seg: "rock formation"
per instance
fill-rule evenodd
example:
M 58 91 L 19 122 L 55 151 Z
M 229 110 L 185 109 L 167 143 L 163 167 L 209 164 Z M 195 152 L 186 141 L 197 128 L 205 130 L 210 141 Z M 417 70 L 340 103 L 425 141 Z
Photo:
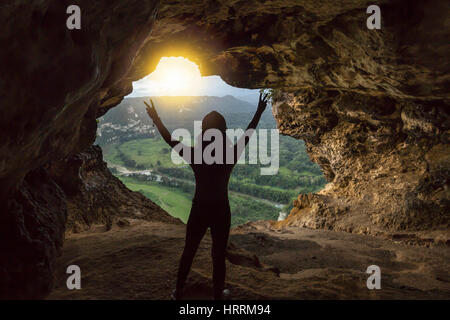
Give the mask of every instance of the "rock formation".
M 449 1 L 378 1 L 382 16 L 382 30 L 368 30 L 366 9 L 371 2 L 363 0 L 318 2 L 313 0 L 236 1 L 226 0 L 203 1 L 77 0 L 70 3 L 80 5 L 82 17 L 81 31 L 66 28 L 67 5 L 64 1 L 44 0 L 24 5 L 20 0 L 1 5 L 0 17 L 3 24 L 0 36 L 1 95 L 0 144 L 0 244 L 0 297 L 42 297 L 51 287 L 52 264 L 62 244 L 68 202 L 66 196 L 70 199 L 86 199 L 64 194 L 68 185 L 80 191 L 75 182 L 67 182 L 55 173 L 70 159 L 90 146 L 95 139 L 96 119 L 121 101 L 132 89 L 131 82 L 151 73 L 161 56 L 182 55 L 198 63 L 203 75 L 217 74 L 234 86 L 252 88 L 275 88 L 274 110 L 281 132 L 305 140 L 312 159 L 320 164 L 330 184 L 320 194 L 300 197 L 285 224 L 368 232 L 383 230 L 434 230 L 448 228 L 449 196 L 448 186 L 449 168 L 449 29 Z M 75 166 L 68 170 L 72 176 L 78 172 L 81 161 L 74 161 Z M 83 210 L 79 204 L 72 203 L 74 210 Z
M 106 229 L 110 229 L 112 224 L 121 222 L 120 218 L 130 218 L 173 223 L 181 223 L 181 221 L 169 215 L 159 207 L 140 193 L 129 190 L 119 179 L 112 175 L 102 157 L 102 149 L 98 146 L 91 146 L 85 151 L 65 160 L 54 163 L 50 168 L 51 174 L 65 193 L 67 201 L 67 217 L 66 232 L 77 232 L 88 229 L 93 224 L 104 224 Z
M 449 181 L 450 155 L 448 144 L 448 106 L 442 101 L 420 101 L 408 98 L 400 99 L 375 98 L 357 94 L 345 94 L 317 103 L 315 95 L 311 98 L 310 93 L 297 93 L 297 98 L 289 94 L 283 95 L 286 100 L 276 107 L 281 131 L 305 140 L 312 160 L 320 164 L 330 184 L 317 195 L 299 195 L 290 216 L 277 226 L 292 225 L 376 234 L 400 231 L 448 230 L 450 201 L 448 185 Z

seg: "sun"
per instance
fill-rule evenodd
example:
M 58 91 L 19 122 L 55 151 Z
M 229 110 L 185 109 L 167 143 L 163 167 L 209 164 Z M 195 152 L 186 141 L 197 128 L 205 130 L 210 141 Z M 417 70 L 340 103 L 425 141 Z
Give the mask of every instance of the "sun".
M 154 72 L 148 76 L 148 85 L 152 86 L 152 91 L 161 96 L 190 96 L 194 92 L 199 91 L 201 84 L 201 75 L 198 67 L 194 62 L 182 57 L 162 57 L 160 60 Z

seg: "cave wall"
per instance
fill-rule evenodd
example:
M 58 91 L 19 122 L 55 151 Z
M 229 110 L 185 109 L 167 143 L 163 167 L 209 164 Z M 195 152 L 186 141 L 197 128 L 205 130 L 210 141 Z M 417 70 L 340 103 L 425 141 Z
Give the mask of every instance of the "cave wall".
M 311 159 L 320 164 L 329 183 L 324 189 L 315 195 L 300 195 L 294 202 L 294 208 L 284 222 L 276 223 L 277 227 L 298 226 L 339 230 L 351 232 L 390 235 L 397 232 L 425 232 L 423 236 L 433 237 L 433 231 L 444 231 L 448 238 L 450 198 L 448 186 L 449 182 L 450 154 L 448 144 L 448 104 L 438 100 L 420 101 L 413 99 L 397 99 L 373 97 L 354 93 L 326 99 L 316 104 L 322 98 L 315 96 L 316 92 L 301 91 L 295 94 L 281 94 L 274 110 L 282 132 L 305 140 Z
M 0 237 L 6 249 L 0 255 L 1 297 L 41 297 L 51 286 L 52 263 L 61 248 L 69 196 L 74 200 L 78 195 L 68 195 L 62 169 L 69 163 L 74 165 L 66 172 L 79 173 L 82 161 L 68 161 L 91 146 L 95 139 L 96 119 L 121 101 L 132 89 L 131 82 L 153 71 L 161 56 L 182 55 L 198 63 L 203 75 L 218 74 L 231 85 L 250 88 L 276 88 L 274 112 L 281 132 L 305 140 L 311 158 L 320 164 L 330 184 L 318 195 L 300 196 L 288 219 L 278 226 L 293 225 L 361 232 L 376 232 L 387 229 L 412 230 L 448 228 L 449 62 L 449 3 L 445 1 L 378 1 L 382 14 L 382 30 L 366 29 L 366 8 L 372 1 L 355 0 L 321 1 L 306 0 L 246 1 L 222 0 L 216 1 L 88 0 L 23 2 L 17 0 L 1 5 L 0 15 L 3 25 L 0 37 L 1 92 L 0 145 Z M 66 7 L 72 4 L 78 4 L 82 11 L 82 29 L 70 31 L 66 27 Z M 27 267 L 34 271 L 34 281 L 25 276 Z
M 55 181 L 63 181 L 47 168 L 59 161 L 63 162 L 88 148 L 95 140 L 97 111 L 102 103 L 117 103 L 132 90 L 131 82 L 120 83 L 128 71 L 136 54 L 152 27 L 159 1 L 46 1 L 36 2 L 12 1 L 0 4 L 0 17 L 3 22 L 3 28 L 0 34 L 0 67 L 2 75 L 0 81 L 1 103 L 0 133 L 2 138 L 0 144 L 0 237 L 2 249 L 0 255 L 0 298 L 39 298 L 45 296 L 51 288 L 55 260 L 62 247 L 64 235 L 68 202 L 64 191 Z M 82 30 L 69 30 L 66 26 L 66 7 L 77 3 L 82 9 Z M 81 162 L 76 162 L 67 172 L 78 173 Z M 112 100 L 107 97 L 112 94 L 118 96 Z
M 50 292 L 53 284 L 53 277 L 55 265 L 55 257 L 61 253 L 67 215 L 67 206 L 64 192 L 55 182 L 46 168 L 39 168 L 31 171 L 25 177 L 19 190 L 3 206 L 0 219 L 0 299 L 11 299 L 40 297 Z
M 109 230 L 113 225 L 125 221 L 121 218 L 139 219 L 172 223 L 183 223 L 178 219 L 174 218 L 140 193 L 129 190 L 122 182 L 111 173 L 103 159 L 102 151 L 99 145 L 95 145 L 63 161 L 52 162 L 49 166 L 49 172 L 66 196 L 67 212 L 66 233 L 77 233 L 84 230 L 88 230 L 94 224 L 101 224 L 105 226 L 105 230 Z

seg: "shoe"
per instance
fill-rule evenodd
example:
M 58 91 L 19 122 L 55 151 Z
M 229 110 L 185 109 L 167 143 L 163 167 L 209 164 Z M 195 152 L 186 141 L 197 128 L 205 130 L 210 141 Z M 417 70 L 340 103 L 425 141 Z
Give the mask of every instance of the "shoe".
M 171 300 L 181 300 L 182 294 L 183 293 L 176 289 L 174 289 L 171 294 Z
M 229 300 L 231 297 L 231 291 L 228 289 L 224 289 L 222 292 L 222 296 L 224 300 Z
M 224 289 L 220 294 L 220 296 L 215 296 L 214 299 L 217 300 L 230 300 L 231 296 L 231 293 L 229 289 Z

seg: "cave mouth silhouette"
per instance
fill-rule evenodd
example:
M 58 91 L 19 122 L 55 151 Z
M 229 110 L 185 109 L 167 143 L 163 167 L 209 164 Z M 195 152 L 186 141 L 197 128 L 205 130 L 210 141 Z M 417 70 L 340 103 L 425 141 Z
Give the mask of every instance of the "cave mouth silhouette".
M 186 58 L 178 56 L 161 57 L 154 71 L 140 80 L 133 82 L 133 90 L 119 105 L 112 108 L 99 119 L 96 143 L 104 149 L 104 157 L 113 173 L 134 191 L 139 191 L 172 215 L 186 222 L 189 212 L 195 180 L 190 169 L 184 165 L 178 166 L 171 163 L 171 148 L 164 144 L 145 111 L 143 100 L 153 99 L 164 123 L 166 123 L 170 131 L 181 128 L 185 128 L 194 134 L 192 140 L 196 141 L 193 125 L 195 121 L 201 121 L 206 114 L 214 110 L 219 111 L 225 116 L 229 128 L 245 128 L 256 110 L 260 90 L 233 87 L 224 82 L 220 76 L 201 76 L 198 65 Z M 305 143 L 301 140 L 286 136 L 279 136 L 279 155 L 281 163 L 281 171 L 271 177 L 259 176 L 252 164 L 238 165 L 232 176 L 229 188 L 232 197 L 233 227 L 253 220 L 284 220 L 292 208 L 293 201 L 301 193 L 317 192 L 323 188 L 325 179 L 319 166 L 311 162 L 306 154 Z M 275 130 L 277 126 L 270 105 L 264 113 L 258 128 Z M 173 203 L 172 197 L 176 197 L 187 204 L 182 207 Z M 148 191 L 148 185 L 161 190 L 160 194 Z M 249 161 L 250 151 L 248 146 L 244 157 Z M 111 130 L 111 126 L 121 126 L 118 131 Z M 247 179 L 247 185 L 239 182 Z M 146 151 L 147 147 L 155 154 Z M 258 206 L 263 213 L 258 213 Z

